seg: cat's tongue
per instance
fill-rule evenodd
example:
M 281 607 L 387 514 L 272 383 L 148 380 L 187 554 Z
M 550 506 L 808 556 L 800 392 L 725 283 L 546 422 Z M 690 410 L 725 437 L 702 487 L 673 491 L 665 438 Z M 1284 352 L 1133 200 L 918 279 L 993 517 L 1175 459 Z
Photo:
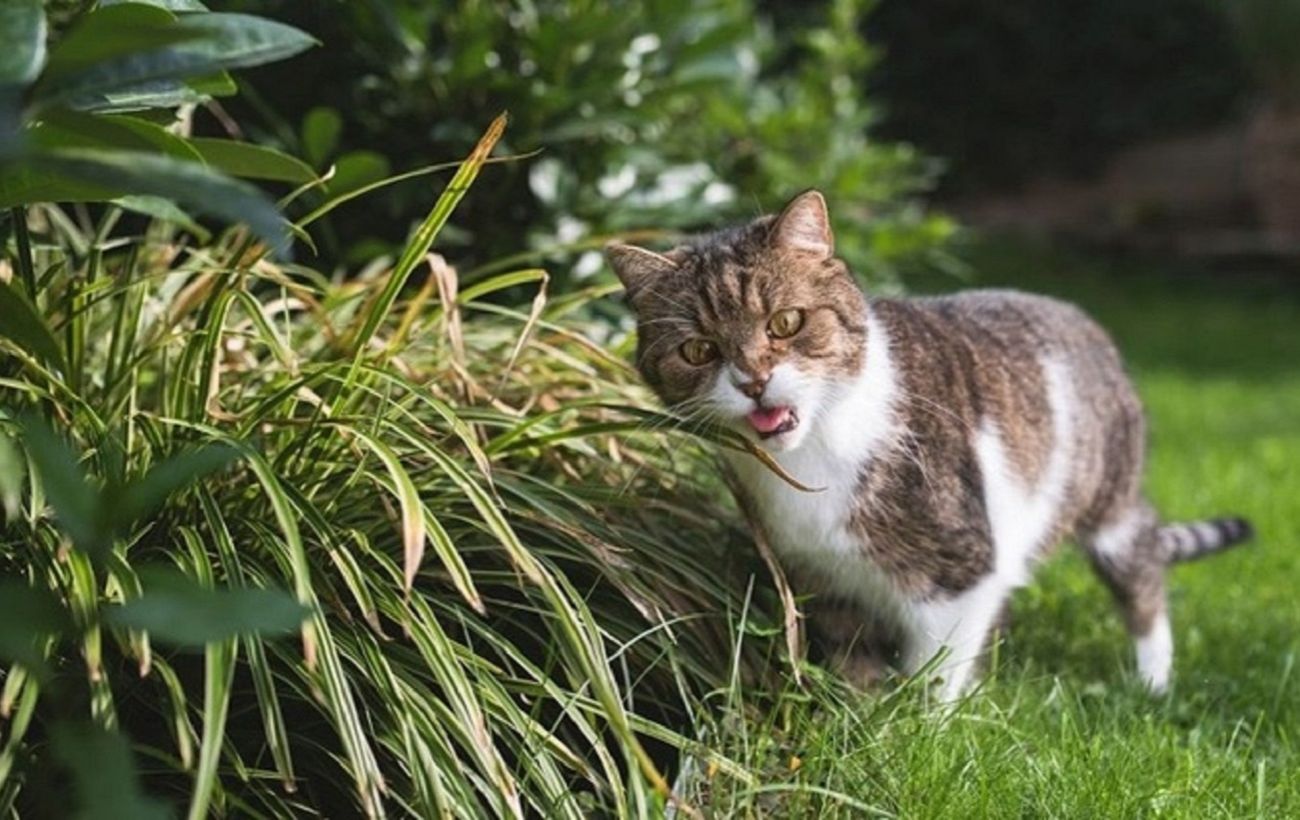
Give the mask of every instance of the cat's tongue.
M 790 407 L 780 406 L 771 408 L 757 408 L 749 413 L 746 418 L 755 431 L 761 434 L 769 434 L 775 432 L 790 420 L 792 412 Z

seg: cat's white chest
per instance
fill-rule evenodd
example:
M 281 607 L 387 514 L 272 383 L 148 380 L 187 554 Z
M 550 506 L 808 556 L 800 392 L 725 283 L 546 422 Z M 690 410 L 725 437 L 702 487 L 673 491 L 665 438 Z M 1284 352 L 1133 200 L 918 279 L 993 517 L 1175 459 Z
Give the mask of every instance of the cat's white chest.
M 777 461 L 787 473 L 815 491 L 806 492 L 793 486 L 750 456 L 740 455 L 733 464 L 774 546 L 783 556 L 803 562 L 812 562 L 842 554 L 858 553 L 861 549 L 848 528 L 858 471 L 853 465 L 819 463 L 816 457 L 824 454 L 807 447 Z
M 892 585 L 867 556 L 866 533 L 849 525 L 854 511 L 863 500 L 858 497 L 860 480 L 872 457 L 897 434 L 892 408 L 897 389 L 885 333 L 872 316 L 868 316 L 869 338 L 865 367 L 855 379 L 838 387 L 834 399 L 823 405 L 803 443 L 793 450 L 771 454 L 789 475 L 816 492 L 806 492 L 796 488 L 748 454 L 731 454 L 730 460 L 774 548 L 786 565 L 815 575 L 823 589 L 846 597 L 895 598 Z
M 817 492 L 806 492 L 792 486 L 749 455 L 737 455 L 731 460 L 763 528 L 784 565 L 815 580 L 816 588 L 842 597 L 859 600 L 877 607 L 892 602 L 896 596 L 886 576 L 867 557 L 865 539 L 870 536 L 850 526 L 851 515 L 858 502 L 857 489 L 863 462 L 845 459 L 824 447 L 822 442 L 809 442 L 798 450 L 777 459 L 786 472 Z

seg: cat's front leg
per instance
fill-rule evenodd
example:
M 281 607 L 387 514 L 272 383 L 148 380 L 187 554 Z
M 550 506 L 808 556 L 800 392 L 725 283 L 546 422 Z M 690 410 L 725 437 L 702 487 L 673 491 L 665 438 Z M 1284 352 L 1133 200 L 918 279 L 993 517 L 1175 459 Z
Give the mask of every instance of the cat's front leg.
M 896 630 L 861 606 L 845 600 L 815 596 L 808 603 L 805 610 L 814 646 L 828 667 L 855 688 L 863 691 L 871 689 L 887 678 L 890 672 L 891 659 L 895 658 L 897 649 Z
M 1005 583 L 995 576 L 988 576 L 971 588 L 960 593 L 914 602 L 907 607 L 907 620 L 903 661 L 904 671 L 910 675 L 919 674 L 939 653 L 944 653 L 931 674 L 939 680 L 939 694 L 943 700 L 950 701 L 962 696 L 974 678 L 991 631 L 997 622 L 1009 592 Z

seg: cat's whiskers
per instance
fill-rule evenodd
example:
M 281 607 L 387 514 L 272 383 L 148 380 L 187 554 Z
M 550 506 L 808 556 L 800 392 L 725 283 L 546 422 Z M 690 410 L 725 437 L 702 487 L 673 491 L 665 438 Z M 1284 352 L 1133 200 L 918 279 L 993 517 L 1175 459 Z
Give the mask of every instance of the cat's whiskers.
M 647 361 L 652 360 L 653 355 L 658 351 L 661 346 L 679 341 L 680 337 L 670 333 L 666 333 L 659 339 L 652 343 L 646 349 L 638 351 L 638 359 L 642 361 Z
M 672 415 L 666 414 L 642 426 L 641 431 L 647 434 L 653 434 L 672 425 L 678 430 L 692 436 L 698 431 L 698 427 L 709 420 L 708 416 L 717 412 L 706 394 L 689 398 L 671 407 Z M 637 466 L 628 477 L 619 491 L 620 496 L 626 494 L 646 464 L 642 463 Z M 690 408 L 684 416 L 680 414 L 684 408 Z
M 663 289 L 651 287 L 646 292 L 687 314 L 694 313 L 690 307 L 676 298 L 667 294 Z

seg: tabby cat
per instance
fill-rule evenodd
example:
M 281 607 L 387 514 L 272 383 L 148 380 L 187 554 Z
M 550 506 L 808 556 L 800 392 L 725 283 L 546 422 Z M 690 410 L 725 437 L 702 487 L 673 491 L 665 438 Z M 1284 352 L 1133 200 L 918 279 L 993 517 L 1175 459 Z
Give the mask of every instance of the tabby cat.
M 794 199 L 782 213 L 698 238 L 663 254 L 630 245 L 612 244 L 606 252 L 638 317 L 638 371 L 670 409 L 730 425 L 763 447 L 791 477 L 815 491 L 800 490 L 748 453 L 725 453 L 743 495 L 799 593 L 812 596 L 812 630 L 845 674 L 860 682 L 875 679 L 890 662 L 908 674 L 933 668 L 946 698 L 963 693 L 1012 590 L 1028 581 L 1035 561 L 1064 536 L 1074 536 L 1116 598 L 1135 642 L 1139 674 L 1152 690 L 1167 688 L 1173 651 L 1164 577 L 1170 564 L 1215 552 L 1250 537 L 1248 522 L 1236 518 L 1163 525 L 1141 491 L 1146 432 L 1143 411 L 1113 343 L 1098 325 L 1073 305 L 1011 290 L 978 290 L 939 298 L 867 299 L 843 261 L 836 259 L 825 199 L 813 190 Z

